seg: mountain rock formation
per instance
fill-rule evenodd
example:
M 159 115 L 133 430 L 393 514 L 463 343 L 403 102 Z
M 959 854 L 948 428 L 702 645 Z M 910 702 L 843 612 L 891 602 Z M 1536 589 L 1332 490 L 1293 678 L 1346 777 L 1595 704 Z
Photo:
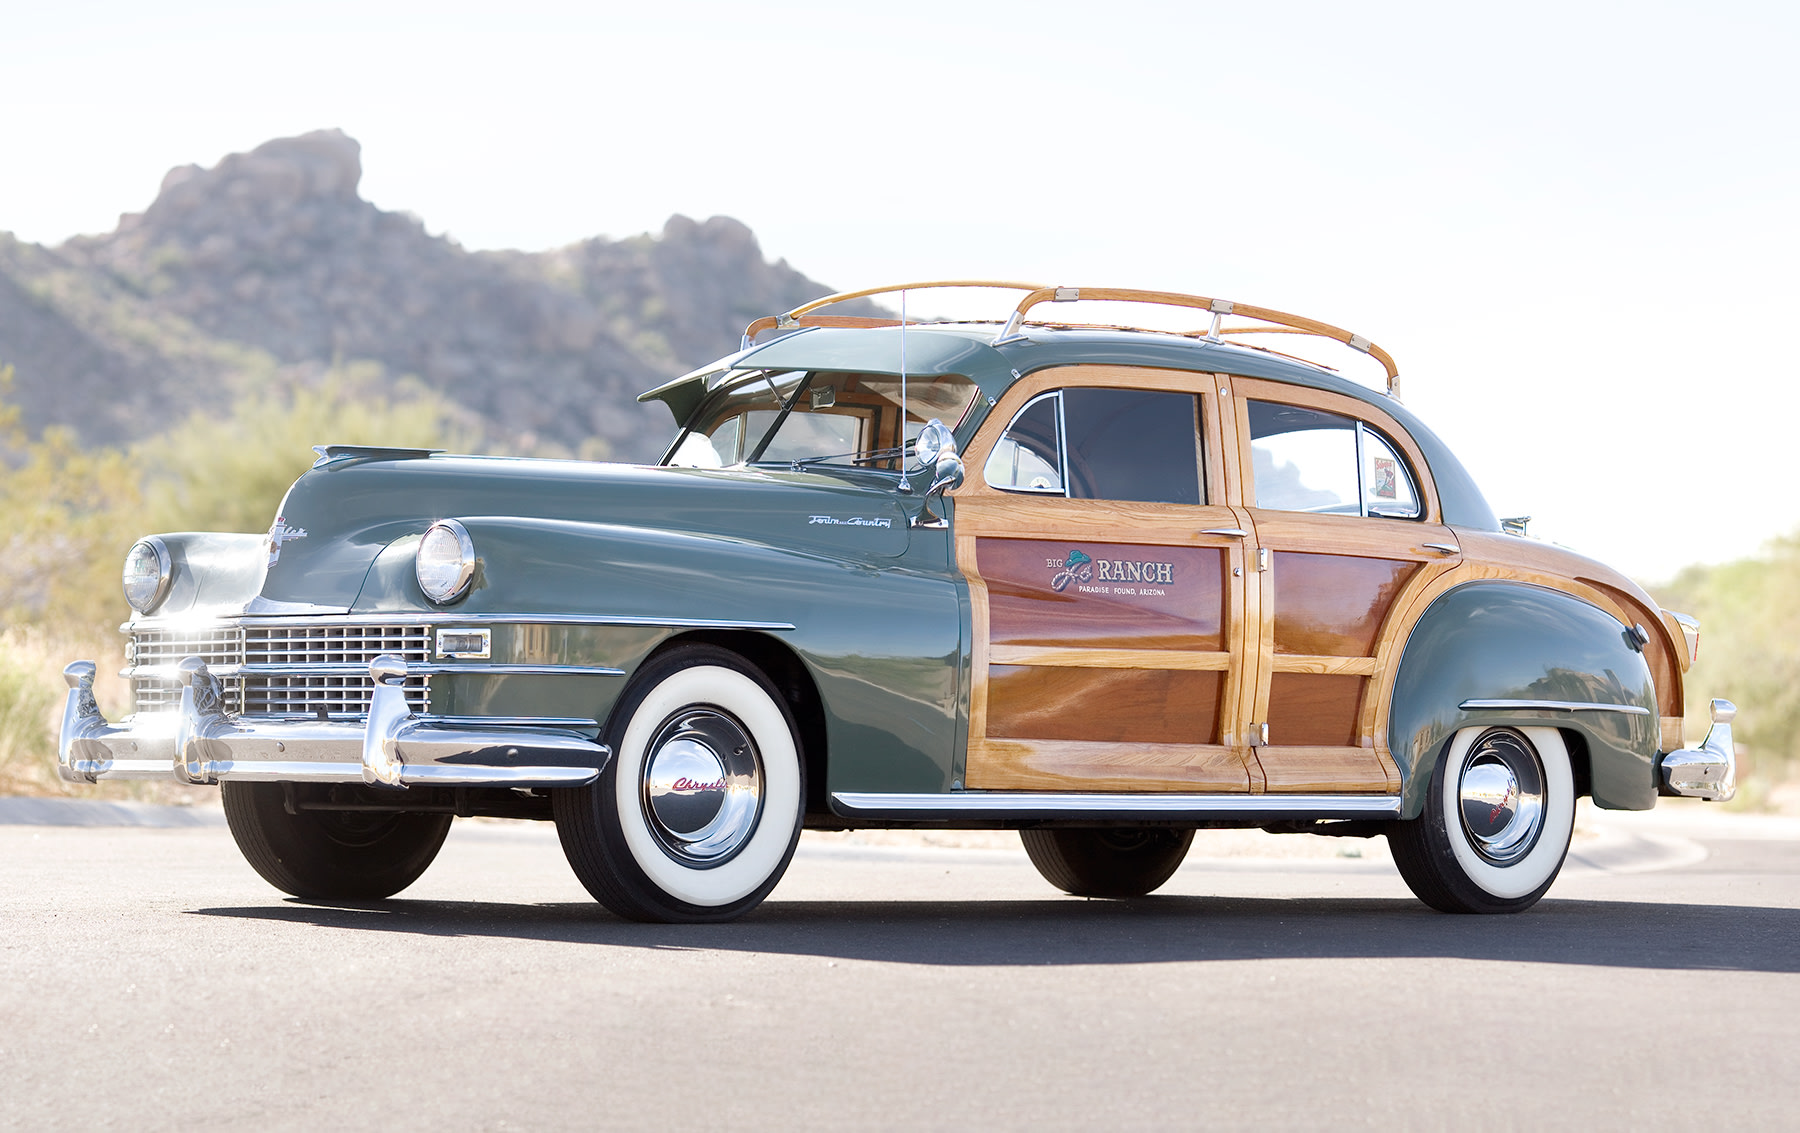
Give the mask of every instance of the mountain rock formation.
M 47 248 L 0 235 L 0 364 L 16 367 L 15 389 L 4 395 L 21 407 L 27 427 L 67 424 L 89 443 L 139 438 L 196 409 L 217 405 L 260 382 L 302 379 L 344 363 L 377 363 L 391 379 L 411 375 L 480 416 L 492 436 L 518 447 L 547 441 L 568 450 L 636 460 L 656 459 L 671 433 L 665 408 L 637 406 L 636 393 L 736 348 L 745 323 L 828 292 L 783 262 L 767 262 L 749 228 L 730 218 L 670 218 L 659 236 L 588 240 L 549 252 L 472 252 L 427 231 L 411 215 L 383 211 L 359 197 L 360 145 L 337 129 L 272 141 L 206 169 L 191 165 L 172 170 L 145 212 L 123 216 L 116 231 Z

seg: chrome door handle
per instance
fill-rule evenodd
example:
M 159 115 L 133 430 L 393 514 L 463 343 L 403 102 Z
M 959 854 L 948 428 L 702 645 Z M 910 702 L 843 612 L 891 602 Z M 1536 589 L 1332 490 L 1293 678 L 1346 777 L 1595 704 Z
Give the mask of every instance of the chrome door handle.
M 1239 538 L 1248 538 L 1249 532 L 1239 528 L 1217 528 L 1203 530 L 1198 534 Z
M 1426 549 L 1433 550 L 1445 555 L 1451 555 L 1460 554 L 1460 546 L 1448 543 L 1427 542 L 1421 545 Z

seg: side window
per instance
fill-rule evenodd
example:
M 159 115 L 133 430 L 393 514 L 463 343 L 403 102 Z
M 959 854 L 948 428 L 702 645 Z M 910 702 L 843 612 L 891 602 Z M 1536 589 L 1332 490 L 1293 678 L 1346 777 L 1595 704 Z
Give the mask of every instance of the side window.
M 1064 494 L 1062 475 L 1060 394 L 1050 393 L 1035 398 L 1018 413 L 993 449 L 986 463 L 984 475 L 989 486 L 1011 491 Z
M 1249 405 L 1256 507 L 1264 509 L 1417 519 L 1422 513 L 1409 469 L 1386 438 L 1357 419 L 1314 409 L 1252 400 Z
M 1061 495 L 1083 499 L 1158 502 L 1198 505 L 1203 499 L 1199 475 L 1198 399 L 1194 395 L 1174 392 L 1092 388 L 1070 388 L 1038 396 L 1018 413 L 994 448 L 983 471 L 989 485 L 1003 490 Z
M 1411 519 L 1420 517 L 1422 513 L 1407 467 L 1386 438 L 1365 426 L 1362 431 L 1363 453 L 1363 489 L 1364 515 Z

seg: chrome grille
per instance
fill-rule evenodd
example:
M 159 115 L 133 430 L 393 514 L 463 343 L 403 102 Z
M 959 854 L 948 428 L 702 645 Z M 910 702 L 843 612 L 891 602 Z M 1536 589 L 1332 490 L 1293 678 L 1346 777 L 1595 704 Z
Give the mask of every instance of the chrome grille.
M 210 667 L 235 666 L 242 662 L 244 632 L 240 627 L 232 625 L 200 628 L 163 629 L 133 629 L 126 662 L 134 669 L 155 666 L 172 668 L 188 656 L 200 656 Z M 179 705 L 182 684 L 171 677 L 133 677 L 135 705 L 138 712 L 174 711 Z M 236 680 L 226 680 L 224 684 L 227 711 L 241 711 L 241 688 Z
M 366 670 L 367 664 L 381 654 L 394 654 L 417 666 L 430 661 L 431 629 L 426 626 L 287 626 L 245 628 L 244 662 L 249 665 L 316 666 L 358 666 L 360 672 L 273 676 L 258 674 L 247 675 L 243 683 L 243 712 L 258 715 L 366 715 L 372 697 L 373 683 Z M 408 702 L 416 712 L 429 708 L 427 679 L 423 675 L 408 677 L 404 686 Z
M 134 628 L 127 663 L 139 672 L 150 666 L 172 668 L 188 656 L 199 656 L 220 676 L 227 711 L 255 715 L 358 716 L 367 714 L 374 687 L 365 667 L 377 656 L 391 653 L 419 666 L 430 661 L 432 632 L 429 626 L 290 625 L 225 625 L 182 629 Z M 166 674 L 134 676 L 133 681 L 137 712 L 174 711 L 180 704 L 181 684 Z M 416 712 L 429 710 L 428 678 L 421 675 L 409 677 L 404 685 L 407 701 Z M 276 665 L 301 671 L 279 674 L 236 672 L 243 665 Z

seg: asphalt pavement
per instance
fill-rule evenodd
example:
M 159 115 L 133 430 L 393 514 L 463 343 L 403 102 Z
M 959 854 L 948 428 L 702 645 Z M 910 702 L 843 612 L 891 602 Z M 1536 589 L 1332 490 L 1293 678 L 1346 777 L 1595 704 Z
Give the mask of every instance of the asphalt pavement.
M 433 869 L 397 899 L 359 906 L 306 905 L 271 890 L 242 861 L 214 809 L 50 807 L 0 798 L 0 1128 L 266 1129 L 1209 1128 L 1792 1128 L 1800 1102 L 1800 822 L 1669 805 L 1647 815 L 1585 814 L 1565 874 L 1535 911 L 1512 917 L 1447 917 L 1414 901 L 1376 842 L 1203 831 L 1188 862 L 1158 896 L 1130 903 L 1069 899 L 1042 882 L 1009 836 L 807 835 L 785 881 L 759 910 L 734 925 L 698 927 L 629 925 L 594 905 L 573 878 L 548 825 L 459 820 Z

